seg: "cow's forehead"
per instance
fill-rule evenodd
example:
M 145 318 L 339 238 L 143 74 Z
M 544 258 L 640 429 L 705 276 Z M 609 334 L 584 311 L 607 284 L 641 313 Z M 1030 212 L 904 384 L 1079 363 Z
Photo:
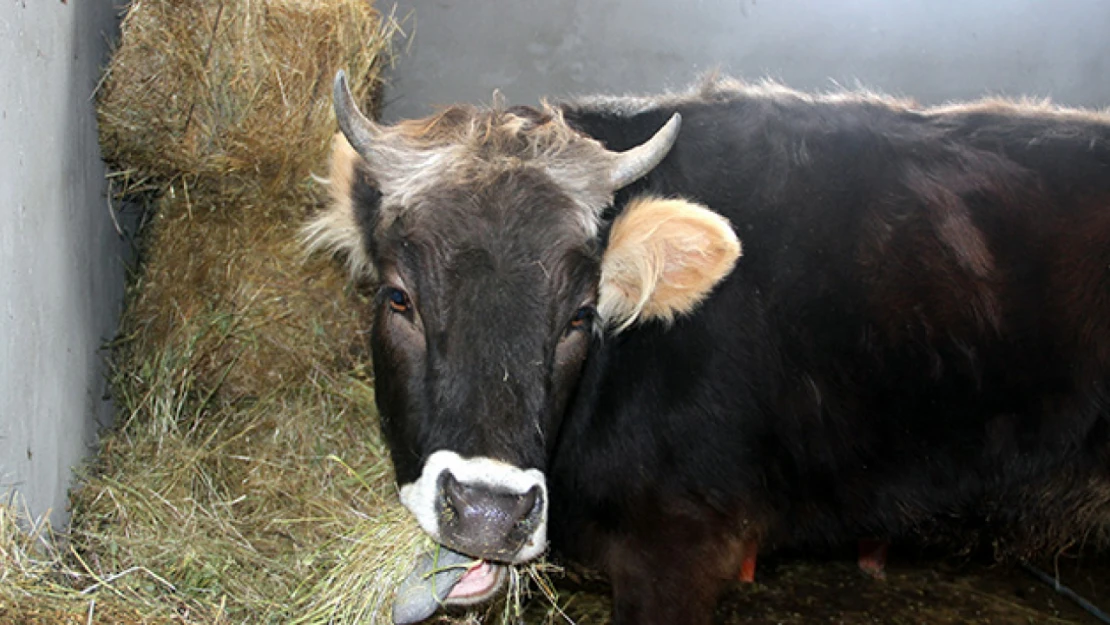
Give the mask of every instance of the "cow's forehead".
M 466 178 L 443 182 L 416 199 L 408 210 L 400 209 L 398 215 L 411 231 L 439 230 L 439 236 L 462 237 L 510 237 L 512 241 L 532 239 L 542 240 L 567 228 L 575 228 L 577 238 L 590 238 L 596 233 L 581 229 L 581 208 L 573 197 L 543 169 L 529 166 L 518 166 L 486 171 Z
M 440 188 L 429 193 L 414 209 L 402 212 L 379 242 L 388 248 L 387 256 L 408 265 L 405 270 L 436 273 L 449 282 L 465 282 L 471 273 L 466 269 L 480 259 L 479 266 L 487 266 L 496 274 L 505 276 L 527 274 L 548 285 L 568 279 L 564 274 L 580 272 L 583 265 L 597 265 L 598 236 L 583 228 L 579 207 L 540 171 L 527 169 L 505 172 L 495 180 Z
M 382 192 L 385 225 L 399 216 L 423 221 L 423 216 L 405 214 L 431 207 L 442 209 L 447 193 L 485 199 L 486 205 L 473 201 L 453 203 L 458 209 L 473 211 L 471 217 L 480 218 L 479 211 L 490 208 L 503 208 L 507 198 L 520 197 L 519 205 L 526 205 L 528 191 L 558 192 L 574 210 L 572 217 L 587 235 L 596 235 L 600 211 L 613 200 L 606 172 L 610 157 L 598 142 L 569 128 L 558 110 L 550 107 L 501 109 L 454 106 L 426 119 L 405 121 L 384 129 L 368 156 L 368 164 Z

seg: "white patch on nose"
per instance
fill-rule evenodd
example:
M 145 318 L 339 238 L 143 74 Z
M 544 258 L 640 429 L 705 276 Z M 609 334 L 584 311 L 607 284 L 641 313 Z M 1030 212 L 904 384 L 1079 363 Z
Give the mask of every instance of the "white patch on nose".
M 449 471 L 457 481 L 464 485 L 485 487 L 501 492 L 522 495 L 538 485 L 542 499 L 541 519 L 529 539 L 511 559 L 513 563 L 525 562 L 541 555 L 547 546 L 546 534 L 548 507 L 548 499 L 545 478 L 541 471 L 534 469 L 523 470 L 503 462 L 485 457 L 463 458 L 454 452 L 441 449 L 431 454 L 425 463 L 420 478 L 400 488 L 400 500 L 414 516 L 422 528 L 437 542 L 442 542 L 436 505 L 440 477 L 444 471 Z

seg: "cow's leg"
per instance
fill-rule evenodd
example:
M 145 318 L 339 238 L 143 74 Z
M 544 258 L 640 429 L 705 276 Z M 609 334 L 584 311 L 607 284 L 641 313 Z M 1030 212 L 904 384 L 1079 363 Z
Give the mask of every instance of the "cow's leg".
M 875 579 L 886 579 L 885 566 L 889 542 L 881 539 L 861 539 L 858 543 L 858 565 L 860 570 L 867 575 Z
M 673 558 L 643 558 L 640 570 L 625 566 L 612 577 L 613 595 L 613 625 L 658 625 L 682 623 L 693 625 L 709 625 L 720 594 L 735 577 L 736 567 L 732 567 L 732 575 L 718 574 L 719 564 L 707 563 L 699 557 Z
M 707 625 L 711 623 L 715 607 L 723 590 L 737 579 L 744 553 L 744 542 L 718 520 L 698 519 L 684 515 L 667 519 L 675 524 L 658 533 L 652 532 L 616 538 L 608 551 L 608 570 L 613 590 L 613 625 L 657 625 L 681 623 L 692 625 Z

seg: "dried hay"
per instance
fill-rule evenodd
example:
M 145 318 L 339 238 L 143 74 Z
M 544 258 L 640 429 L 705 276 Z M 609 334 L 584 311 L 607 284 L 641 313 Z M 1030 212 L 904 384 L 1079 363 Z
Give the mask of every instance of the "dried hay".
M 127 325 L 141 343 L 161 341 L 177 326 L 207 312 L 224 311 L 240 329 L 200 372 L 222 380 L 223 391 L 242 395 L 303 378 L 316 363 L 345 358 L 358 326 L 350 313 L 358 308 L 335 297 L 344 283 L 342 277 L 323 262 L 303 267 L 294 234 L 320 193 L 311 173 L 322 172 L 335 126 L 330 97 L 331 76 L 342 67 L 360 78 L 356 98 L 367 104 L 380 85 L 379 72 L 395 21 L 381 19 L 366 0 L 275 0 L 250 2 L 143 0 L 132 5 L 122 23 L 122 42 L 107 70 L 97 103 L 104 157 L 119 172 L 113 177 L 130 193 L 153 188 L 163 197 L 149 240 L 146 271 L 135 291 Z M 161 345 L 140 344 L 135 351 L 147 352 Z
M 319 165 L 335 128 L 330 95 L 332 75 L 342 67 L 353 77 L 358 102 L 374 105 L 369 97 L 380 87 L 379 70 L 394 21 L 380 19 L 368 0 L 135 0 L 122 21 L 122 44 L 114 55 L 99 94 L 98 112 L 104 158 L 116 168 L 142 180 L 153 178 L 164 183 L 180 179 L 235 198 L 262 195 L 261 200 L 307 186 L 310 172 Z
M 125 198 L 146 200 L 154 208 L 140 267 L 132 281 L 119 339 L 112 345 L 113 389 L 119 414 L 115 429 L 104 436 L 100 454 L 71 495 L 74 519 L 67 535 L 47 537 L 42 529 L 18 528 L 14 506 L 0 506 L 0 623 L 388 623 L 391 595 L 427 540 L 398 502 L 387 453 L 378 434 L 363 334 L 367 301 L 330 259 L 306 259 L 295 234 L 324 195 L 311 175 L 323 171 L 335 126 L 330 97 L 331 78 L 340 67 L 348 70 L 359 101 L 370 111 L 396 20 L 378 15 L 365 0 L 135 0 L 123 18 L 122 37 L 98 93 L 102 151 L 115 171 L 109 179 Z M 491 608 L 505 621 L 523 618 L 520 583 L 515 600 Z M 528 622 L 551 620 L 556 610 L 540 609 Z M 442 621 L 473 622 L 478 614 L 463 614 Z M 539 577 L 539 566 L 523 572 Z

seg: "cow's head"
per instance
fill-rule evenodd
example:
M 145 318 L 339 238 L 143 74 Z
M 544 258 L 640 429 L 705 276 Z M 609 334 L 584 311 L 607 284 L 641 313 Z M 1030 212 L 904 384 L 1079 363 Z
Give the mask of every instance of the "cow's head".
M 630 204 L 608 230 L 600 217 L 617 190 L 646 174 L 668 154 L 680 127 L 677 114 L 645 144 L 618 154 L 568 127 L 557 109 L 452 107 L 431 118 L 384 127 L 369 121 L 357 110 L 341 72 L 335 81 L 335 107 L 342 134 L 336 138 L 330 179 L 334 202 L 306 231 L 311 245 L 344 252 L 354 273 L 375 275 L 380 282 L 371 337 L 382 428 L 391 452 L 403 502 L 434 540 L 472 556 L 502 562 L 523 562 L 545 550 L 548 499 L 544 475 L 545 463 L 591 343 L 591 329 L 622 329 L 638 319 L 670 319 L 693 308 L 734 265 L 740 246 L 727 222 L 707 209 L 683 200 L 643 198 Z

